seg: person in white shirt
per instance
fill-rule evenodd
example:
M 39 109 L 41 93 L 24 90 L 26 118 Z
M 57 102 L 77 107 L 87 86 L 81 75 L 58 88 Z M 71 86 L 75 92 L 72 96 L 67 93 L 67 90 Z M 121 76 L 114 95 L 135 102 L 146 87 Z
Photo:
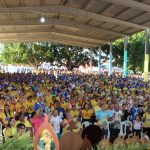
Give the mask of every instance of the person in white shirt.
M 56 109 L 54 109 L 52 116 L 50 118 L 50 123 L 52 126 L 54 130 L 57 135 L 57 136 L 60 140 L 61 134 L 61 126 L 62 120 L 60 116 L 58 114 L 58 110 Z
M 140 115 L 137 115 L 136 118 L 136 120 L 134 120 L 133 125 L 133 133 L 137 135 L 135 136 L 139 136 L 140 139 L 141 137 L 141 132 L 142 126 L 143 124 L 142 119 Z

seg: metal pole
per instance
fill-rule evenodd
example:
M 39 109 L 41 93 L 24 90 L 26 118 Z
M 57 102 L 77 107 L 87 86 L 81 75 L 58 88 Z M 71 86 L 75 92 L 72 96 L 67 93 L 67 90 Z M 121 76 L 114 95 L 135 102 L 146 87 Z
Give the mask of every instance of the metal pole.
M 145 54 L 144 67 L 144 81 L 148 81 L 148 77 L 149 67 L 149 43 L 150 29 L 146 29 L 145 34 Z
M 123 69 L 123 77 L 125 78 L 127 75 L 127 61 L 128 57 L 127 50 L 128 43 L 128 39 L 127 35 L 124 39 L 124 56 Z
M 101 45 L 99 48 L 98 61 L 98 75 L 102 74 L 101 73 Z
M 112 56 L 113 58 L 112 53 L 112 43 L 110 43 L 110 51 L 109 55 L 110 55 L 109 68 L 109 75 L 113 74 L 112 73 Z

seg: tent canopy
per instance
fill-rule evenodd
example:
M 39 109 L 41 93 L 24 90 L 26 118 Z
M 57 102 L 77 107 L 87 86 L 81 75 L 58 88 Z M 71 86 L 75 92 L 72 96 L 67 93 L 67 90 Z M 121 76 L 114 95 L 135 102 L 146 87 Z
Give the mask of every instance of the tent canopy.
M 41 42 L 45 41 L 70 45 L 84 47 L 89 48 L 93 48 L 111 42 L 115 40 L 132 34 L 146 29 L 150 27 L 150 0 L 0 0 L 0 42 Z M 40 22 L 40 18 L 43 13 L 46 20 L 45 24 Z

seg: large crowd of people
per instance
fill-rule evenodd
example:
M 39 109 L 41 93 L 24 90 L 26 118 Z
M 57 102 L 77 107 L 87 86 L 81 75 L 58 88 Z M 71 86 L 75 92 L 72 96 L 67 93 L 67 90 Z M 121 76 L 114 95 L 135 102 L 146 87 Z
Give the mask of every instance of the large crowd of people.
M 44 73 L 34 74 L 16 73 L 12 74 L 8 73 L 0 73 L 0 121 L 2 125 L 3 135 L 6 140 L 13 137 L 19 133 L 20 138 L 25 135 L 30 136 L 34 136 L 40 126 L 44 121 L 44 114 L 49 114 L 49 121 L 58 137 L 60 139 L 63 134 L 70 131 L 69 126 L 69 122 L 74 121 L 76 125 L 72 132 L 81 132 L 89 124 L 93 124 L 99 126 L 102 130 L 102 138 L 106 138 L 109 136 L 111 142 L 120 135 L 121 123 L 127 121 L 126 133 L 124 139 L 135 134 L 141 138 L 143 135 L 147 135 L 150 139 L 150 82 L 144 82 L 141 77 L 131 77 L 123 78 L 121 74 L 114 73 L 110 77 L 106 72 L 100 75 L 89 75 L 73 73 L 67 74 L 58 74 L 57 77 L 53 74 L 48 74 Z

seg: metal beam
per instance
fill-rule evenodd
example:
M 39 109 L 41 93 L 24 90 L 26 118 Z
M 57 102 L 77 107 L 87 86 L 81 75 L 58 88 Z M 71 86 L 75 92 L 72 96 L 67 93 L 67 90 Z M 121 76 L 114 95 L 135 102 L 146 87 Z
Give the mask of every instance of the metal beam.
M 17 39 L 8 39 L 2 40 L 4 39 L 0 40 L 1 43 L 10 43 L 14 42 L 12 43 L 16 42 L 14 43 L 23 42 L 47 42 L 56 43 L 68 45 L 80 47 L 89 48 L 95 48 L 93 46 L 87 45 L 89 46 L 79 43 L 81 44 L 77 43 L 74 43 L 69 41 L 57 39 L 45 38 L 38 39 L 38 38 L 31 39 L 25 38 L 21 38 Z
M 0 21 L 0 26 L 3 25 L 1 26 L 8 25 L 6 26 L 11 25 L 15 25 L 13 26 L 18 25 L 39 25 L 43 26 L 48 25 L 57 25 L 64 26 L 68 28 L 72 28 L 74 31 L 74 29 L 77 30 L 78 30 L 78 29 L 91 31 L 99 33 L 105 33 L 118 36 L 121 37 L 123 37 L 127 35 L 125 34 L 119 33 L 114 31 L 110 31 L 108 30 L 95 27 L 94 27 L 80 23 L 74 22 L 75 21 L 70 21 L 66 19 L 49 19 L 47 18 L 45 23 L 43 24 L 42 24 L 37 20 L 25 20 L 27 21 L 21 20 L 13 20 L 12 22 L 6 21 Z
M 130 27 L 141 29 L 145 29 L 149 27 L 145 26 L 129 22 L 128 22 L 121 20 L 110 17 L 109 17 L 103 15 L 90 12 L 76 8 L 65 6 L 33 6 L 31 7 L 19 7 L 3 8 L 0 9 L 0 13 L 3 14 L 7 14 L 11 13 L 11 14 L 15 13 L 19 13 L 19 14 L 27 12 L 38 13 L 43 13 L 41 12 L 48 13 L 53 13 L 57 15 L 58 14 L 62 14 L 68 16 L 74 16 L 79 17 L 77 16 L 83 17 L 89 19 L 100 21 L 108 22 L 112 22 L 117 24 L 124 25 Z M 125 0 L 124 4 L 126 2 Z
M 77 42 L 85 43 L 85 45 L 91 45 L 96 47 L 96 46 L 100 45 L 104 45 L 105 43 L 96 42 L 92 41 L 88 41 L 84 39 L 80 38 L 80 39 L 77 37 L 72 37 L 65 35 L 61 33 L 56 32 L 52 32 L 48 33 L 48 31 L 46 35 L 46 33 L 42 33 L 42 32 L 40 33 L 31 33 L 25 34 L 27 33 L 23 34 L 16 34 L 18 35 L 14 34 L 8 34 L 8 37 L 6 39 L 9 39 L 9 37 L 16 39 L 17 38 L 27 38 L 27 37 L 31 39 L 32 38 L 39 37 L 39 39 L 42 37 L 49 38 L 49 34 L 55 37 L 58 37 L 60 39 L 65 39 L 69 41 L 73 41 L 79 43 Z M 0 39 L 5 39 L 5 36 L 4 35 L 2 36 L 1 34 Z
M 144 11 L 150 12 L 150 5 L 142 3 L 132 0 L 101 0 L 103 1 L 115 4 L 122 6 L 129 7 L 134 9 L 138 9 Z
M 51 32 L 52 33 L 56 33 L 61 34 L 65 36 L 69 36 L 70 38 L 72 37 L 85 40 L 86 41 L 94 42 L 97 43 L 101 43 L 105 44 L 109 42 L 107 41 L 100 40 L 94 37 L 95 36 L 91 37 L 89 36 L 91 35 L 86 36 L 86 35 L 80 33 L 68 31 L 70 32 L 67 31 L 65 31 L 58 29 L 54 28 L 46 29 L 48 28 L 43 29 L 45 28 L 33 29 L 31 29 L 26 31 L 25 29 L 21 29 L 21 30 L 19 29 L 18 31 L 17 27 L 15 31 L 11 31 L 10 33 L 10 31 L 6 31 L 0 32 L 0 36 L 2 35 L 6 35 L 7 33 L 8 37 L 10 35 L 16 34 L 14 35 L 19 34 L 24 34 L 22 33 L 29 34 L 29 33 L 33 34 L 38 33 L 36 34 L 43 33 L 47 33 Z
M 32 35 L 28 35 L 28 37 L 24 36 L 21 35 L 14 38 L 2 38 L 1 37 L 0 42 L 6 41 L 10 42 L 9 41 L 15 40 L 19 41 L 19 39 L 27 39 L 29 41 L 33 39 L 40 41 L 40 39 L 52 39 L 61 41 L 65 41 L 71 44 L 71 43 L 74 44 L 84 45 L 86 47 L 96 47 L 98 46 L 92 43 L 88 43 L 84 41 L 78 40 L 73 39 L 73 40 L 69 38 L 64 37 L 66 38 L 62 37 L 64 36 L 60 37 L 60 35 L 56 35 L 52 34 L 49 35 L 49 34 L 43 36 L 42 34 L 40 35 L 35 35 L 37 36 L 30 34 Z

